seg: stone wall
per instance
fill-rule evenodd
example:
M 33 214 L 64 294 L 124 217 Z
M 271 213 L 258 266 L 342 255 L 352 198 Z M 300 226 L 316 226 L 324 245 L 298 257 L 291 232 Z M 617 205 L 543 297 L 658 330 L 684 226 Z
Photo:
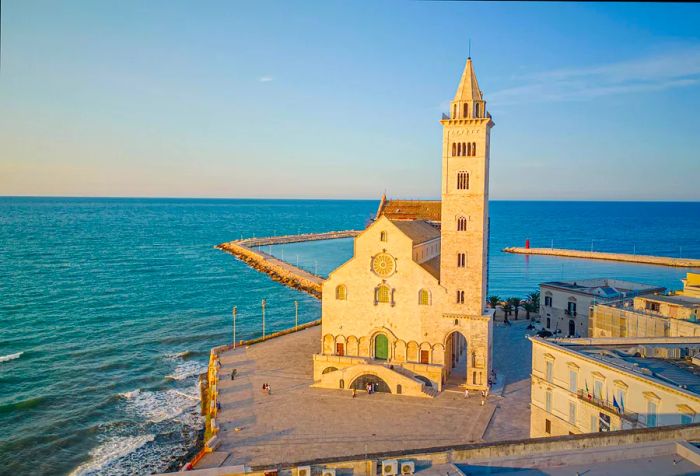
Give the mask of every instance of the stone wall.
M 677 267 L 700 267 L 700 259 L 678 258 L 659 256 L 639 255 L 616 253 L 596 252 L 576 250 L 549 248 L 534 248 L 508 247 L 501 250 L 509 253 L 539 255 L 546 255 L 589 259 L 608 260 L 649 264 Z

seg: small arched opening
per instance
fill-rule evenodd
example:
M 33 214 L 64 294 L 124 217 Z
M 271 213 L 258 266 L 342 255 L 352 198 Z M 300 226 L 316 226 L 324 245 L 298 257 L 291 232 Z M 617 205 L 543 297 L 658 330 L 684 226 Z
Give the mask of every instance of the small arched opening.
M 335 367 L 329 366 L 331 367 L 326 367 L 322 372 L 322 374 L 326 374 L 335 371 L 339 370 Z
M 384 380 L 377 376 L 368 374 L 363 374 L 357 378 L 351 383 L 350 388 L 357 390 L 367 390 L 369 384 L 373 385 L 373 391 L 375 392 L 392 393 L 388 385 Z

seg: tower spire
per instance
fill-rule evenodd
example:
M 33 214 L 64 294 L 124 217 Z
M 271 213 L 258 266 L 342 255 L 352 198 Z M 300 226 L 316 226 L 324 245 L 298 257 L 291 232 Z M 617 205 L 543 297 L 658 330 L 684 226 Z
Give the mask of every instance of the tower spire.
M 473 100 L 481 101 L 482 99 L 481 91 L 478 84 L 471 57 L 468 57 L 466 64 L 457 90 L 454 101 L 475 101 Z

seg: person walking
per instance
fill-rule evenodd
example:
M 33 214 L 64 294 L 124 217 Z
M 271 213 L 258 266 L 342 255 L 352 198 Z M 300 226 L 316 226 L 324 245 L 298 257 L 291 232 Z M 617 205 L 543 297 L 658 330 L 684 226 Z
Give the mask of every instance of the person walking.
M 356 398 L 356 389 L 353 388 L 352 391 L 352 397 L 353 399 Z
M 469 389 L 465 389 L 464 396 L 465 400 L 467 398 L 469 398 Z
M 236 375 L 237 373 L 237 369 L 234 368 L 231 373 L 231 379 L 232 381 L 235 380 Z

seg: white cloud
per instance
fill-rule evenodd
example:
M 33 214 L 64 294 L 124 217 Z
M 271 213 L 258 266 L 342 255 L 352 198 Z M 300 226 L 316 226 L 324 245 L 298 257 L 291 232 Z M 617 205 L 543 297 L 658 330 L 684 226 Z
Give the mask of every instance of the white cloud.
M 508 88 L 489 94 L 491 103 L 501 105 L 524 103 L 539 101 L 558 101 L 589 100 L 593 98 L 615 94 L 623 94 L 664 90 L 700 84 L 700 47 L 694 47 L 665 54 L 610 64 L 579 68 L 564 69 L 535 73 L 514 79 L 522 84 L 516 87 Z
M 273 81 L 274 78 L 270 76 L 263 76 L 258 79 L 259 82 L 269 82 Z

